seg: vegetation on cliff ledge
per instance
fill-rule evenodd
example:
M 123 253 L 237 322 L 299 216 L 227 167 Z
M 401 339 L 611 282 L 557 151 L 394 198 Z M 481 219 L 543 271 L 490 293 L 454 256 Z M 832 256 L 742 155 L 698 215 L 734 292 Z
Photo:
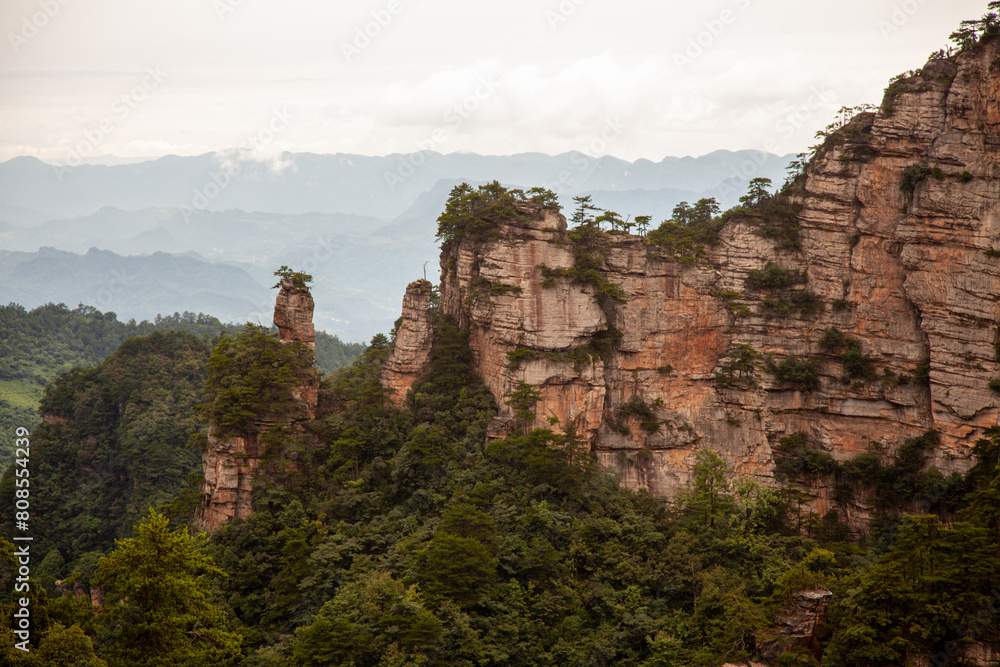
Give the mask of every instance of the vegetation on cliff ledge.
M 992 612 L 990 592 L 1000 586 L 997 537 L 1000 533 L 1000 428 L 977 446 L 978 465 L 966 479 L 954 483 L 946 505 L 927 507 L 947 514 L 911 517 L 888 512 L 867 541 L 850 544 L 836 518 L 800 514 L 794 490 L 769 489 L 733 476 L 710 451 L 699 452 L 693 483 L 671 504 L 621 487 L 600 468 L 577 436 L 538 429 L 488 443 L 485 428 L 497 409 L 489 392 L 473 373 L 466 333 L 442 315 L 429 365 L 403 408 L 391 408 L 379 379 L 390 341 L 377 336 L 359 360 L 324 385 L 320 404 L 328 407 L 309 428 L 314 442 L 296 453 L 300 474 L 262 476 L 254 496 L 254 515 L 226 523 L 206 544 L 183 541 L 154 515 L 114 551 L 107 542 L 83 559 L 75 555 L 92 546 L 47 538 L 51 554 L 39 568 L 34 610 L 37 655 L 60 655 L 75 646 L 91 665 L 130 665 L 138 646 L 165 664 L 270 666 L 592 664 L 709 666 L 761 657 L 777 615 L 804 586 L 833 590 L 831 614 L 816 643 L 781 649 L 780 665 L 816 665 L 825 650 L 825 665 L 902 664 L 907 657 L 949 650 L 950 642 L 998 639 L 995 625 L 964 622 Z M 92 495 L 78 492 L 73 504 L 38 508 L 37 525 L 58 526 L 60 539 L 81 540 L 67 528 L 100 518 L 83 510 Z M 87 599 L 59 597 L 53 581 L 57 576 L 82 589 L 105 584 L 105 605 L 95 610 Z M 904 507 L 911 491 L 906 476 L 918 459 L 908 455 L 892 472 L 895 506 Z M 76 384 L 65 383 L 51 398 L 62 412 L 87 406 Z M 154 378 L 179 368 L 204 369 L 203 365 L 136 357 Z M 154 389 L 130 384 L 100 406 L 129 405 Z M 164 591 L 161 582 L 177 582 L 168 604 L 144 603 L 146 592 Z M 12 664 L 27 664 L 6 628 L 0 638 Z M 160 453 L 130 459 L 149 476 L 160 470 Z M 621 408 L 621 417 L 648 418 L 649 408 L 633 400 Z M 262 356 L 259 363 L 282 372 L 295 372 L 292 361 Z M 150 646 L 123 618 L 148 619 Z M 4 541 L 6 551 L 4 587 L 11 592 L 13 545 Z M 746 381 L 760 357 L 747 353 L 746 372 L 734 366 L 732 377 Z M 196 339 L 177 337 L 168 349 L 198 351 Z M 157 432 L 175 425 L 175 412 L 167 402 Z M 152 353 L 169 343 L 165 336 L 139 345 Z M 13 498 L 13 474 L 7 473 L 0 494 Z M 224 342 L 216 354 L 241 357 L 230 349 L 239 338 Z M 842 474 L 866 475 L 861 461 Z M 107 368 L 108 389 L 122 376 Z M 244 351 L 257 350 L 254 330 Z M 56 437 L 40 429 L 35 439 Z M 146 504 L 129 495 L 136 510 Z
M 285 265 L 283 265 L 273 274 L 279 278 L 279 282 L 275 284 L 272 288 L 277 288 L 281 287 L 281 280 L 289 280 L 295 287 L 302 288 L 307 288 L 313 279 L 312 275 L 307 273 L 293 270 Z
M 239 325 L 226 324 L 209 315 L 187 312 L 155 317 L 152 321 L 118 321 L 117 314 L 82 305 L 71 309 L 62 304 L 48 304 L 29 311 L 16 303 L 0 307 L 0 430 L 11 433 L 16 427 L 33 428 L 41 421 L 37 408 L 45 386 L 76 367 L 95 367 L 115 351 L 126 339 L 155 332 L 183 331 L 198 337 L 206 343 L 221 333 L 236 334 L 243 328 Z M 316 337 L 316 364 L 322 372 L 329 373 L 350 363 L 365 346 L 355 343 L 345 343 L 321 330 Z M 13 457 L 13 449 L 3 447 L 0 451 L 0 466 L 5 467 Z
M 302 343 L 283 343 L 263 327 L 247 324 L 242 332 L 233 336 L 223 335 L 214 348 L 208 363 L 209 374 L 205 387 L 204 417 L 214 425 L 217 437 L 256 435 L 261 421 L 288 422 L 303 416 L 295 414 L 296 400 L 292 391 L 311 370 L 313 363 L 313 351 Z
M 499 224 L 525 219 L 525 215 L 517 210 L 516 204 L 528 202 L 546 207 L 558 207 L 556 195 L 546 188 L 535 187 L 525 192 L 518 189 L 506 189 L 497 180 L 474 189 L 467 182 L 453 187 L 446 204 L 445 211 L 439 216 L 436 238 L 441 242 L 443 250 L 467 237 L 482 240 L 498 238 Z

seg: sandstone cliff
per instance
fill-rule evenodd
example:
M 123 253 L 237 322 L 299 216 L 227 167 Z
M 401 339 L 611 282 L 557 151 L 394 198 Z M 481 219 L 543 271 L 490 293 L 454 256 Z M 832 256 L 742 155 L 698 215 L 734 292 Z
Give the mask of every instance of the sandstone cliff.
M 758 633 L 757 642 L 762 657 L 770 661 L 777 661 L 781 655 L 797 648 L 806 650 L 815 655 L 821 653 L 820 646 L 819 631 L 826 618 L 829 605 L 833 595 L 831 591 L 823 589 L 815 590 L 806 589 L 794 593 L 791 600 L 776 613 L 774 626 Z
M 526 203 L 488 239 L 469 235 L 448 246 L 442 256 L 441 310 L 468 327 L 477 370 L 501 405 L 520 381 L 539 389 L 535 426 L 575 429 L 587 438 L 601 463 L 615 470 L 623 483 L 669 497 L 690 479 L 697 449 L 712 448 L 739 474 L 773 484 L 777 444 L 793 436 L 841 461 L 868 451 L 886 460 L 908 439 L 936 429 L 941 438 L 927 461 L 945 474 L 969 468 L 971 447 L 983 427 L 997 423 L 1000 400 L 988 384 L 1000 375 L 996 349 L 1000 274 L 1000 72 L 992 65 L 999 56 L 996 40 L 951 58 L 931 61 L 922 71 L 891 86 L 878 113 L 862 113 L 828 138 L 789 192 L 785 202 L 795 210 L 790 220 L 777 221 L 758 211 L 730 217 L 716 244 L 678 258 L 634 235 L 606 235 L 601 241 L 602 279 L 622 286 L 627 302 L 599 305 L 595 287 L 568 277 L 576 259 L 564 217 L 553 209 Z M 401 333 L 384 377 L 399 395 L 425 355 L 432 335 L 424 306 L 408 291 Z M 751 349 L 767 357 L 772 373 L 760 366 L 748 377 L 733 374 L 735 352 Z M 812 484 L 812 510 L 822 513 L 834 507 L 831 484 Z M 805 361 L 814 377 L 801 382 L 773 370 Z M 865 520 L 864 503 L 838 509 L 849 522 Z M 776 292 L 765 278 L 779 276 L 794 287 Z M 513 416 L 507 407 L 493 429 L 501 434 Z M 838 344 L 820 341 L 830 328 L 843 335 Z
M 390 398 L 397 406 L 402 405 L 406 398 L 407 393 L 418 377 L 424 365 L 428 360 L 433 337 L 433 329 L 430 312 L 432 293 L 432 284 L 426 280 L 418 280 L 408 284 L 403 301 L 400 323 L 395 336 L 394 353 L 384 366 L 382 373 L 382 384 L 391 390 Z
M 315 350 L 315 331 L 313 323 L 314 303 L 313 299 L 308 288 L 288 279 L 280 279 L 280 290 L 276 300 L 273 317 L 273 322 L 278 331 L 279 340 L 286 343 L 298 342 L 303 343 Z
M 267 448 L 266 436 L 278 429 L 301 435 L 305 422 L 315 418 L 318 399 L 319 382 L 318 373 L 311 369 L 297 373 L 296 384 L 290 390 L 295 409 L 284 412 L 258 415 L 252 427 L 245 434 L 217 436 L 217 425 L 210 422 L 208 442 L 203 454 L 204 481 L 202 486 L 203 504 L 194 522 L 200 530 L 212 531 L 231 518 L 248 516 L 252 511 L 252 493 L 256 476 L 260 472 Z M 278 337 L 282 344 L 301 344 L 309 348 L 315 347 L 315 332 L 312 320 L 314 304 L 308 289 L 289 280 L 282 280 L 276 302 L 273 320 L 278 329 Z M 295 452 L 285 452 L 284 455 L 291 465 L 295 465 Z

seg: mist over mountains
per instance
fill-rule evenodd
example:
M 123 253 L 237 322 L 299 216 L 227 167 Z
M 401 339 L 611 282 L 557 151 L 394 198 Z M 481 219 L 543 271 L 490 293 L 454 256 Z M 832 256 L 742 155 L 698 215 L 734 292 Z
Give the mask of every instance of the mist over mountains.
M 779 184 L 792 157 L 749 151 L 717 151 L 705 156 L 629 162 L 611 157 L 594 158 L 575 152 L 553 156 L 531 153 L 510 156 L 422 153 L 376 157 L 349 155 L 284 154 L 268 162 L 247 160 L 232 152 L 187 157 L 169 156 L 144 162 L 113 165 L 52 166 L 30 157 L 19 157 L 0 164 L 0 301 L 19 303 L 30 308 L 48 302 L 83 303 L 116 312 L 120 318 L 149 318 L 158 314 L 200 309 L 224 320 L 269 322 L 274 270 L 283 263 L 315 275 L 316 326 L 355 342 L 392 327 L 406 283 L 425 274 L 434 281 L 437 274 L 436 220 L 453 185 L 465 181 L 476 184 L 496 179 L 509 187 L 545 186 L 559 193 L 565 210 L 571 208 L 573 195 L 590 194 L 595 204 L 627 216 L 652 215 L 655 222 L 666 219 L 677 202 L 715 196 L 725 208 L 737 202 L 750 178 L 764 176 Z

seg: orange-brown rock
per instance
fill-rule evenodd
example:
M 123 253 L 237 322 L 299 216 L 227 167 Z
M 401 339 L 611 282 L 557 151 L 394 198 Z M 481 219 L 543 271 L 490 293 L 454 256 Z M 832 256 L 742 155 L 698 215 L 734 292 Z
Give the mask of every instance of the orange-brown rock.
M 640 238 L 619 233 L 604 238 L 603 279 L 622 286 L 628 302 L 600 307 L 593 288 L 559 272 L 575 264 L 564 216 L 531 203 L 518 205 L 523 219 L 500 224 L 498 238 L 453 242 L 442 256 L 441 309 L 468 328 L 477 371 L 497 399 L 502 415 L 491 431 L 500 435 L 513 415 L 503 401 L 521 381 L 539 389 L 535 426 L 573 427 L 587 438 L 601 463 L 615 470 L 623 483 L 669 497 L 690 480 L 697 449 L 714 449 L 737 474 L 775 484 L 775 449 L 781 439 L 798 433 L 840 461 L 870 451 L 887 460 L 906 439 L 936 429 L 941 439 L 927 461 L 945 474 L 971 466 L 970 449 L 985 427 L 998 423 L 1000 397 L 987 385 L 1000 375 L 997 350 L 1000 285 L 1000 116 L 1000 42 L 995 40 L 948 59 L 932 60 L 920 73 L 893 85 L 879 112 L 862 113 L 831 136 L 790 190 L 790 201 L 799 207 L 783 228 L 797 228 L 797 239 L 766 232 L 774 221 L 754 212 L 733 216 L 698 260 L 679 261 Z M 814 360 L 818 380 L 811 386 L 783 383 L 761 367 L 754 382 L 717 383 L 732 345 L 746 344 L 778 363 L 792 356 Z M 802 286 L 821 302 L 813 311 L 767 302 L 768 292 L 747 287 L 749 273 L 771 263 L 805 276 Z M 879 377 L 849 378 L 841 358 L 818 345 L 824 330 L 832 326 L 857 340 Z M 831 487 L 821 481 L 811 487 L 813 511 L 835 509 Z M 863 525 L 870 510 L 862 502 L 836 508 L 851 524 Z M 929 383 L 919 382 L 921 364 L 929 364 Z M 402 328 L 422 326 L 405 312 Z M 430 335 L 422 328 L 421 344 L 429 345 Z M 424 354 L 410 347 L 408 360 Z
M 315 331 L 313 322 L 314 302 L 309 289 L 288 279 L 283 279 L 279 281 L 280 291 L 276 298 L 273 321 L 278 330 L 278 339 L 285 344 L 301 343 L 315 350 Z M 316 415 L 319 385 L 317 374 L 313 370 L 299 376 L 300 382 L 293 389 L 293 395 L 304 407 L 307 419 L 314 419 Z
M 770 661 L 777 661 L 781 655 L 798 647 L 802 647 L 814 654 L 821 653 L 819 630 L 826 619 L 828 608 L 832 600 L 833 592 L 823 589 L 797 591 L 791 595 L 791 599 L 775 614 L 774 625 L 759 632 L 757 638 L 758 649 L 762 657 Z
M 204 480 L 202 485 L 203 503 L 194 523 L 201 530 L 212 531 L 229 519 L 248 516 L 252 511 L 252 494 L 265 452 L 266 444 L 261 441 L 261 434 L 280 428 L 301 438 L 306 421 L 316 418 L 320 377 L 312 367 L 297 374 L 299 382 L 291 390 L 296 409 L 284 415 L 262 415 L 256 420 L 254 429 L 243 435 L 230 435 L 220 438 L 216 433 L 216 425 L 210 423 L 208 441 L 202 456 Z M 285 344 L 301 344 L 315 349 L 315 334 L 312 320 L 313 300 L 307 287 L 299 286 L 288 280 L 281 280 L 281 289 L 276 299 L 274 323 L 279 328 L 279 340 Z M 294 454 L 289 453 L 287 462 L 294 466 Z
M 428 360 L 434 332 L 431 316 L 432 285 L 429 281 L 421 279 L 410 283 L 407 287 L 402 306 L 402 316 L 396 333 L 393 351 L 383 368 L 381 377 L 383 385 L 391 390 L 390 399 L 396 406 L 404 404 L 408 392 Z
M 255 480 L 263 453 L 263 448 L 255 437 L 233 437 L 219 438 L 210 434 L 207 447 L 203 455 L 203 470 L 204 480 L 202 485 L 203 505 L 196 519 L 196 525 L 199 529 L 211 532 L 230 519 L 248 516 L 252 511 L 252 493 Z
M 279 339 L 283 342 L 301 342 L 315 349 L 315 331 L 313 322 L 314 302 L 307 286 L 299 285 L 289 279 L 280 279 L 280 290 L 275 303 L 273 321 L 278 330 Z

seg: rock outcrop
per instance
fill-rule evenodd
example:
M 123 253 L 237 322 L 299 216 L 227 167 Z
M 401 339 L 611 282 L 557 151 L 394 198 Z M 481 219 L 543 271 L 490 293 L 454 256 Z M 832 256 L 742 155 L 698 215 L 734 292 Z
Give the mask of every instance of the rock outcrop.
M 391 390 L 390 399 L 398 406 L 404 403 L 408 392 L 418 377 L 422 369 L 429 359 L 430 348 L 433 341 L 434 327 L 431 319 L 432 285 L 429 281 L 421 279 L 410 283 L 407 287 L 403 302 L 400 323 L 395 336 L 394 353 L 384 366 L 382 373 L 382 384 Z
M 201 530 L 213 531 L 228 519 L 248 516 L 252 511 L 252 495 L 256 476 L 260 473 L 267 446 L 265 439 L 277 429 L 301 437 L 306 422 L 315 418 L 318 401 L 319 383 L 318 373 L 311 368 L 297 373 L 297 384 L 290 389 L 295 408 L 284 414 L 258 415 L 248 433 L 222 437 L 216 436 L 217 425 L 210 422 L 208 441 L 202 456 L 204 480 L 202 485 L 203 503 L 194 524 Z M 314 304 L 308 288 L 288 280 L 282 280 L 276 301 L 273 320 L 278 329 L 278 337 L 282 344 L 299 344 L 315 349 L 315 333 L 312 320 Z M 295 452 L 285 452 L 288 465 L 295 465 Z
M 622 286 L 627 302 L 599 304 L 596 286 L 572 278 L 575 255 L 564 217 L 553 209 L 526 203 L 489 238 L 463 237 L 442 254 L 441 310 L 468 328 L 477 370 L 501 405 L 521 381 L 540 390 L 535 426 L 573 428 L 588 439 L 600 462 L 616 471 L 622 483 L 668 497 L 691 479 L 697 449 L 712 448 L 739 474 L 774 484 L 777 447 L 791 435 L 841 461 L 869 451 L 887 461 L 905 441 L 935 429 L 941 436 L 927 462 L 946 474 L 969 468 L 971 447 L 985 426 L 997 424 L 1000 398 L 988 385 L 999 376 L 997 327 L 1000 278 L 1000 74 L 992 65 L 999 57 L 997 40 L 952 57 L 929 62 L 919 73 L 892 85 L 880 110 L 860 114 L 829 137 L 790 190 L 791 220 L 774 220 L 757 210 L 733 216 L 719 233 L 719 243 L 678 258 L 638 237 L 619 233 L 601 239 L 601 279 Z M 386 368 L 404 368 L 410 378 L 432 339 L 420 311 L 406 308 L 400 331 L 411 331 Z M 732 374 L 734 354 L 751 349 L 762 356 L 750 377 Z M 811 485 L 813 512 L 834 510 L 832 483 Z M 836 508 L 851 524 L 863 526 L 868 510 L 863 503 Z M 775 291 L 762 279 L 771 263 L 793 288 Z M 805 381 L 775 369 L 807 361 L 814 377 Z M 840 346 L 820 343 L 830 328 L 847 336 Z M 501 434 L 513 415 L 504 407 L 493 432 Z M 388 369 L 387 383 L 399 392 L 404 384 Z
M 263 452 L 256 438 L 229 437 L 220 440 L 214 436 L 209 436 L 209 444 L 203 455 L 203 468 L 204 480 L 202 484 L 203 504 L 195 520 L 197 529 L 212 532 L 231 518 L 248 516 L 252 511 L 251 495 L 253 490 L 253 483 Z
M 278 338 L 284 344 L 300 343 L 315 351 L 315 330 L 313 322 L 314 302 L 308 287 L 298 284 L 288 279 L 283 279 L 279 282 L 280 290 L 276 298 L 273 321 L 278 330 Z M 313 371 L 300 373 L 298 384 L 292 389 L 293 395 L 303 409 L 306 419 L 314 419 L 316 415 L 319 388 L 318 375 Z
M 308 287 L 300 285 L 289 279 L 280 279 L 280 290 L 276 300 L 272 323 L 277 327 L 279 339 L 283 342 L 302 342 L 315 350 L 315 331 L 313 323 L 314 302 Z
M 830 590 L 804 590 L 794 593 L 792 599 L 775 617 L 775 625 L 757 635 L 757 645 L 762 657 L 770 661 L 777 661 L 781 655 L 800 647 L 819 657 L 821 652 L 818 631 L 826 618 L 828 608 L 834 594 Z

